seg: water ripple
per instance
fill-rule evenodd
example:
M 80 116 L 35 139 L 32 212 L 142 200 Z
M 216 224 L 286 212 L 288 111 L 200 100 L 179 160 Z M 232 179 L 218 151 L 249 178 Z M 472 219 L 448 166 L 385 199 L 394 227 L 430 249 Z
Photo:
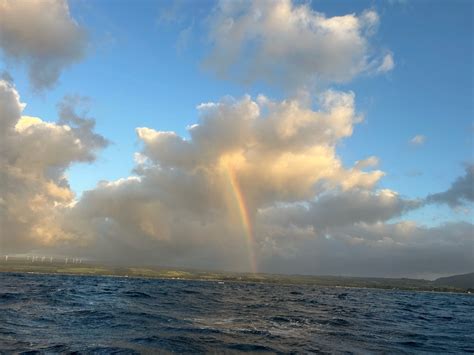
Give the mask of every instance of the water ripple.
M 469 295 L 339 288 L 236 283 L 225 283 L 173 280 L 126 279 L 107 277 L 92 277 L 48 275 L 0 274 L 0 353 L 21 352 L 28 354 L 43 353 L 68 353 L 129 354 L 163 352 L 195 353 L 218 352 L 287 353 L 334 352 L 377 353 L 381 352 L 472 353 L 474 349 L 474 298 Z

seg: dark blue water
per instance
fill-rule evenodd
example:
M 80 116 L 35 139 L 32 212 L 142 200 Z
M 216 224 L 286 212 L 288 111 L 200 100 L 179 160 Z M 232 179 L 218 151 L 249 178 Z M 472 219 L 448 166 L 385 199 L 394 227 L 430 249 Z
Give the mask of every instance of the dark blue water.
M 0 274 L 0 352 L 21 352 L 34 351 L 60 353 L 76 351 L 90 353 L 184 352 L 188 353 L 249 351 L 254 352 L 306 353 L 311 352 L 443 352 L 474 352 L 474 298 L 468 295 L 303 286 L 288 286 L 261 284 L 202 282 L 194 281 L 134 279 L 106 277 L 61 276 L 16 274 Z

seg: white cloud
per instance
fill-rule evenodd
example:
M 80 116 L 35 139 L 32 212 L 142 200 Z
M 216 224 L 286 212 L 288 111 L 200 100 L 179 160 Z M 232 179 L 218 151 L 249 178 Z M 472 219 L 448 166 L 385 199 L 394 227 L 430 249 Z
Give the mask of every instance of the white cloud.
M 6 59 L 14 63 L 23 63 L 27 66 L 30 80 L 35 89 L 50 88 L 55 84 L 63 70 L 70 65 L 78 61 L 84 56 L 86 48 L 85 32 L 70 15 L 68 4 L 66 0 L 0 0 L 0 49 Z
M 356 167 L 360 169 L 362 169 L 370 167 L 374 167 L 378 165 L 379 163 L 379 159 L 375 156 L 371 156 L 367 158 L 359 161 L 356 161 L 355 166 Z
M 424 144 L 426 140 L 426 136 L 419 134 L 417 135 L 414 136 L 414 137 L 410 139 L 410 143 L 413 145 L 422 145 Z
M 379 73 L 383 73 L 391 71 L 395 67 L 395 63 L 393 57 L 394 56 L 390 53 L 385 55 L 380 65 L 377 69 L 378 74 Z
M 378 14 L 372 10 L 366 10 L 359 15 L 353 14 L 330 17 L 312 10 L 309 4 L 295 4 L 290 0 L 278 0 L 276 1 L 220 1 L 210 17 L 210 32 L 209 37 L 212 44 L 212 51 L 205 61 L 205 67 L 219 76 L 249 83 L 261 81 L 282 85 L 286 88 L 325 82 L 346 82 L 362 72 L 372 72 L 376 67 L 381 73 L 393 69 L 394 63 L 391 53 L 383 57 L 374 50 L 370 44 L 370 38 L 376 31 L 380 20 Z

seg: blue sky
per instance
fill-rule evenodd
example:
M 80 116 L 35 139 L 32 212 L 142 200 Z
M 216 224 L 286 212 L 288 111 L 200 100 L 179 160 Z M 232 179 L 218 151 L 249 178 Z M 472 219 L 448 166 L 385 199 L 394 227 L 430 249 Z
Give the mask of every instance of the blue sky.
M 87 34 L 86 52 L 81 59 L 65 67 L 56 83 L 47 90 L 35 90 L 21 60 L 13 60 L 6 55 L 0 58 L 0 69 L 8 71 L 21 98 L 28 105 L 22 114 L 40 117 L 46 121 L 58 121 L 57 104 L 67 95 L 81 95 L 89 98 L 88 115 L 96 120 L 95 131 L 111 142 L 92 163 L 74 163 L 67 171 L 68 181 L 78 200 L 88 190 L 94 195 L 100 181 L 114 181 L 136 174 L 134 157 L 147 143 L 137 138 L 136 127 L 146 127 L 159 131 L 173 131 L 182 137 L 189 138 L 187 127 L 198 122 L 198 104 L 218 101 L 229 95 L 239 100 L 248 94 L 254 99 L 261 94 L 275 101 L 295 98 L 303 86 L 281 85 L 265 79 L 265 73 L 246 83 L 221 76 L 204 65 L 206 59 L 213 56 L 216 44 L 211 37 L 220 15 L 218 1 L 148 1 L 108 0 L 100 1 L 70 0 L 69 5 L 70 15 Z M 473 163 L 474 144 L 473 105 L 473 3 L 467 0 L 441 1 L 292 1 L 293 10 L 306 6 L 310 14 L 322 13 L 327 18 L 352 14 L 362 23 L 371 19 L 366 14 L 378 14 L 377 25 L 359 31 L 369 45 L 365 49 L 369 66 L 347 80 L 322 80 L 304 88 L 312 101 L 312 108 L 318 110 L 317 99 L 327 89 L 355 93 L 355 110 L 364 117 L 364 121 L 355 125 L 353 134 L 338 140 L 336 147 L 338 158 L 347 169 L 358 161 L 374 155 L 380 160 L 377 168 L 385 173 L 374 189 L 389 189 L 395 191 L 405 200 L 421 200 L 430 195 L 448 190 L 453 182 L 465 173 L 466 167 Z M 472 203 L 468 202 L 460 208 L 453 208 L 445 204 L 429 204 L 421 208 L 411 208 L 387 219 L 391 223 L 415 220 L 420 226 L 437 227 L 449 222 L 473 222 Z M 386 70 L 376 69 L 383 55 L 390 56 L 395 64 Z M 251 51 L 260 44 L 257 40 L 244 49 Z M 419 145 L 410 141 L 416 136 L 423 136 Z

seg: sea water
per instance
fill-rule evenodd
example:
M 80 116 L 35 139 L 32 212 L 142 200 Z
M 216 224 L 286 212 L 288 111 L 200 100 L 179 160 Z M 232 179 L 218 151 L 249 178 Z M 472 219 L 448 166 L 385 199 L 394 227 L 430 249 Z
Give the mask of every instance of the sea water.
M 0 353 L 36 351 L 50 353 L 84 352 L 89 353 L 138 353 L 171 352 L 187 353 L 222 352 L 232 353 L 244 351 L 278 353 L 339 352 L 372 353 L 384 352 L 474 353 L 474 298 L 467 294 L 416 292 L 385 290 L 226 282 L 171 280 L 85 276 L 43 275 L 4 273 L 0 275 Z

